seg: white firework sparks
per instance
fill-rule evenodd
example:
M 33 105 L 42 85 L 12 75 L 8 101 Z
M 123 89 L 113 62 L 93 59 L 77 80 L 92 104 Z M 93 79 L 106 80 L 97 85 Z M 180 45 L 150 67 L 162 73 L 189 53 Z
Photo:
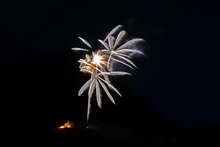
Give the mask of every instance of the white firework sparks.
M 117 76 L 130 75 L 132 74 L 127 72 L 121 71 L 114 71 L 109 67 L 115 60 L 114 64 L 120 63 L 124 65 L 133 69 L 136 66 L 131 59 L 131 57 L 126 53 L 131 53 L 144 55 L 144 53 L 136 49 L 132 49 L 131 46 L 138 43 L 145 41 L 139 38 L 132 39 L 126 42 L 124 39 L 127 33 L 123 30 L 121 31 L 123 25 L 119 25 L 112 29 L 109 33 L 104 40 L 98 40 L 104 47 L 104 49 L 100 49 L 95 52 L 92 52 L 90 55 L 86 54 L 84 59 L 79 59 L 80 67 L 80 71 L 86 73 L 90 74 L 90 78 L 80 89 L 77 96 L 81 96 L 88 89 L 88 97 L 87 118 L 87 122 L 89 119 L 91 104 L 91 99 L 95 90 L 97 103 L 100 108 L 102 107 L 102 92 L 101 87 L 112 103 L 115 104 L 115 101 L 111 94 L 110 95 L 109 89 L 115 92 L 120 96 L 122 96 L 120 92 L 113 86 L 108 76 Z M 91 44 L 86 40 L 81 37 L 77 37 L 89 48 L 92 49 Z M 72 48 L 72 50 L 77 51 L 82 51 L 89 52 L 89 49 L 83 48 Z

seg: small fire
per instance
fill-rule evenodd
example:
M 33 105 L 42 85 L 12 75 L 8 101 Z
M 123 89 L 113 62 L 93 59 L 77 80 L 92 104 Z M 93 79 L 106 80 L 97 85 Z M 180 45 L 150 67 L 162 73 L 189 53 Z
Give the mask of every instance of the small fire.
M 65 124 L 64 122 L 64 125 L 62 125 L 59 127 L 57 128 L 62 129 L 69 128 L 73 128 L 73 123 L 72 122 L 68 120 Z

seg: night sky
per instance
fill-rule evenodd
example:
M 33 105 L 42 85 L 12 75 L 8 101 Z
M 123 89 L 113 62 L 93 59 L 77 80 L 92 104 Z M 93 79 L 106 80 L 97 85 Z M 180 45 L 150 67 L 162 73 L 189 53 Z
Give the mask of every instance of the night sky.
M 88 77 L 79 72 L 77 60 L 82 56 L 71 51 L 71 47 L 79 47 L 83 45 L 76 37 L 81 36 L 92 42 L 92 45 L 97 46 L 97 39 L 103 38 L 112 28 L 119 24 L 123 24 L 131 36 L 143 38 L 147 41 L 145 48 L 147 58 L 137 58 L 136 62 L 139 67 L 132 77 L 113 78 L 113 81 L 122 94 L 123 98 L 116 97 L 116 105 L 111 104 L 105 96 L 103 110 L 99 110 L 95 102 L 92 108 L 91 117 L 91 123 L 110 126 L 114 129 L 114 125 L 133 130 L 142 137 L 150 136 L 154 131 L 163 134 L 167 131 L 176 137 L 176 130 L 184 128 L 219 128 L 220 118 L 219 76 L 220 22 L 218 5 L 197 1 L 184 2 L 172 0 L 165 1 L 159 0 L 141 2 L 133 1 L 129 2 L 109 1 L 78 1 L 63 2 L 52 1 L 25 1 L 5 2 L 0 5 L 0 63 L 1 101 L 3 115 L 1 117 L 6 124 L 9 120 L 19 129 L 31 127 L 26 131 L 32 134 L 42 131 L 45 138 L 56 125 L 66 120 L 70 120 L 81 123 L 85 122 L 86 115 L 87 95 L 77 97 L 77 92 Z

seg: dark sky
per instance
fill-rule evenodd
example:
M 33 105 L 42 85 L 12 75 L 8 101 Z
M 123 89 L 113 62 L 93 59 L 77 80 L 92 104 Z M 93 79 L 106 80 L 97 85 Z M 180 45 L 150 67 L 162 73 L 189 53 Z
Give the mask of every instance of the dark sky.
M 76 36 L 81 36 L 95 43 L 97 38 L 103 38 L 109 30 L 118 24 L 124 25 L 129 33 L 134 36 L 144 38 L 150 46 L 147 51 L 148 58 L 138 62 L 140 69 L 132 78 L 126 78 L 120 83 L 116 80 L 117 85 L 121 85 L 121 89 L 123 94 L 127 100 L 123 100 L 115 107 L 109 104 L 103 110 L 105 113 L 95 110 L 100 116 L 100 120 L 116 119 L 122 122 L 129 120 L 148 120 L 153 119 L 152 123 L 158 120 L 167 120 L 172 122 L 179 127 L 191 127 L 192 125 L 215 124 L 219 124 L 220 119 L 219 114 L 219 65 L 218 63 L 220 24 L 219 14 L 220 10 L 204 3 L 190 2 L 184 2 L 172 0 L 165 1 L 161 0 L 140 2 L 89 1 L 89 2 L 84 1 L 60 2 L 59 1 L 26 1 L 6 2 L 1 4 L 0 37 L 1 41 L 0 46 L 0 57 L 2 92 L 2 100 L 7 106 L 7 111 L 11 114 L 5 114 L 7 118 L 14 117 L 20 120 L 36 120 L 41 123 L 59 120 L 74 119 L 83 119 L 85 115 L 86 96 L 80 98 L 76 96 L 77 91 L 84 82 L 87 77 L 78 72 L 78 65 L 77 60 L 80 56 L 70 51 L 70 47 L 81 46 Z M 106 117 L 105 115 L 115 114 L 120 111 L 117 117 Z M 120 115 L 125 115 L 120 120 Z

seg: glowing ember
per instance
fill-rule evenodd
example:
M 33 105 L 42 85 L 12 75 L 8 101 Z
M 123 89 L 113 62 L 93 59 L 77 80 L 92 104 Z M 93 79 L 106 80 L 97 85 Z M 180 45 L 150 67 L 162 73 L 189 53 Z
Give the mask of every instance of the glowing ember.
M 64 125 L 62 125 L 59 127 L 57 128 L 62 129 L 69 128 L 73 128 L 73 123 L 68 120 L 65 124 L 64 122 Z

